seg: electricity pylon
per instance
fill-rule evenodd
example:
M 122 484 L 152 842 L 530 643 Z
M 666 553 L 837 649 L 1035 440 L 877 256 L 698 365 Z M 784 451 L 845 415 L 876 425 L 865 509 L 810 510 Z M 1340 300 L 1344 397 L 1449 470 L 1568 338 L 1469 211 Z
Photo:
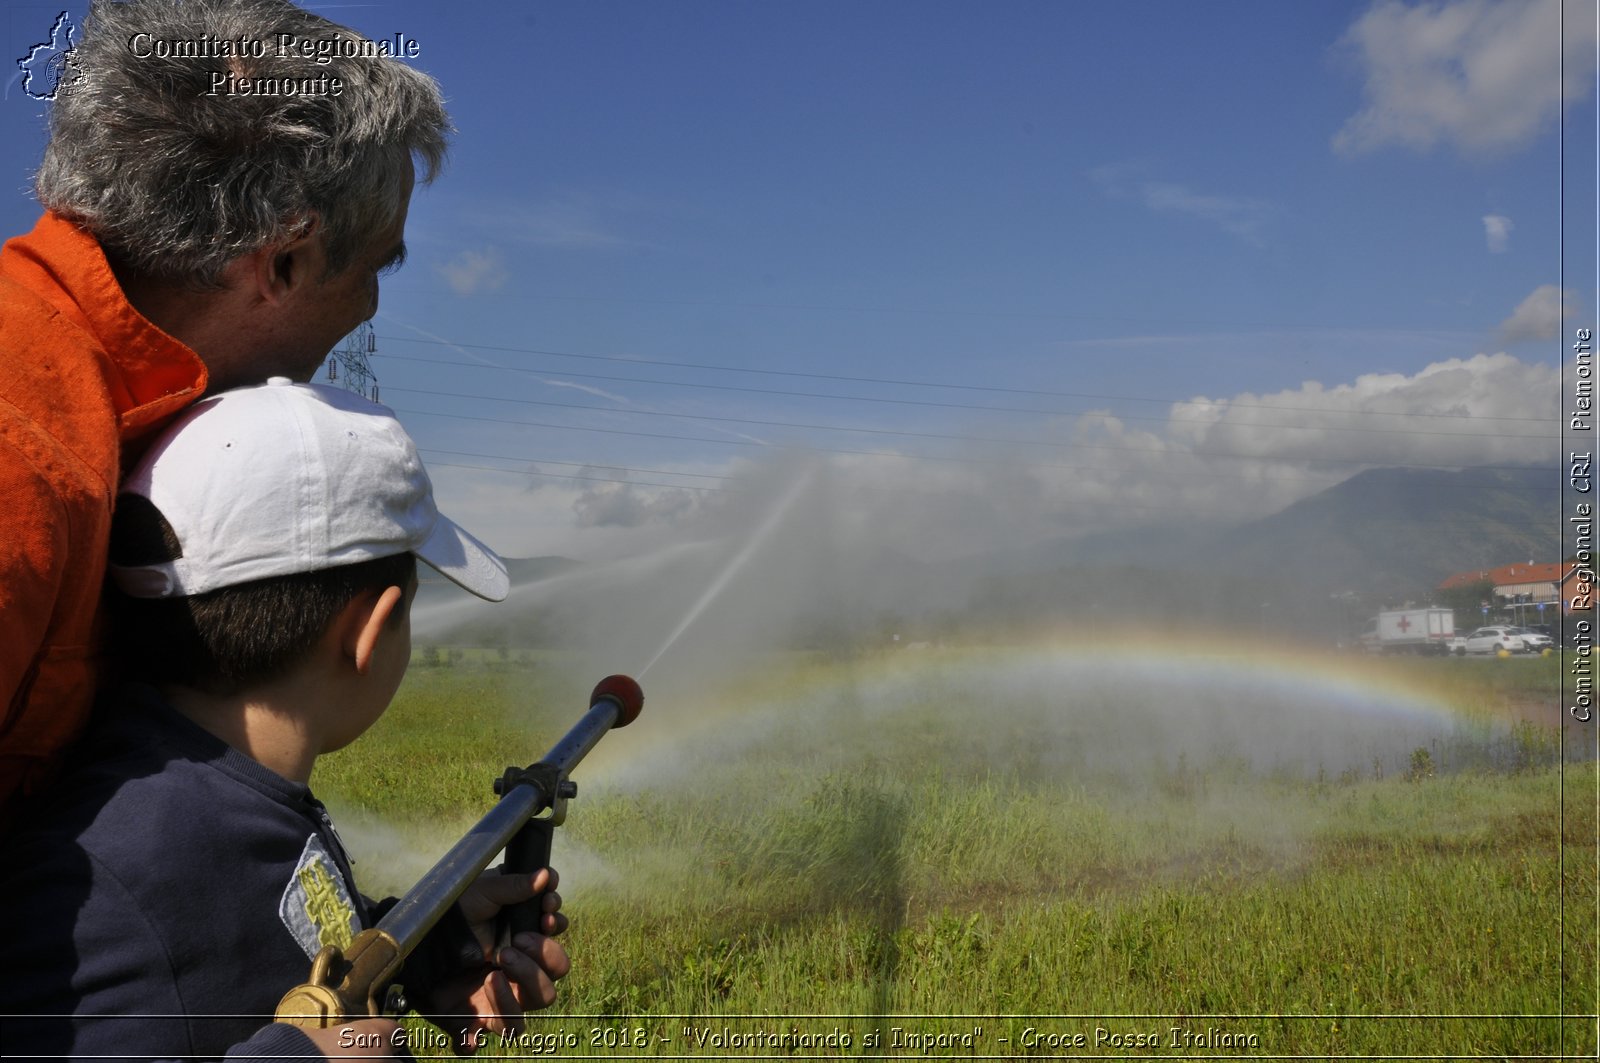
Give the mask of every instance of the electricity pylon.
M 330 355 L 327 366 L 328 381 L 342 382 L 345 389 L 358 393 L 375 402 L 379 399 L 378 381 L 369 361 L 369 355 L 375 353 L 375 335 L 371 322 L 362 323 L 354 332 L 350 333 Z

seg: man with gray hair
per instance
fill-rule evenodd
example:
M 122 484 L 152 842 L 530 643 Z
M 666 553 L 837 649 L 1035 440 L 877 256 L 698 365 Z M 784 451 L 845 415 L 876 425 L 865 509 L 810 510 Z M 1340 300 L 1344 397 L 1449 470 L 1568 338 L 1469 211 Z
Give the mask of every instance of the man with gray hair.
M 356 33 L 282 0 L 95 0 L 49 116 L 50 139 L 35 181 L 44 214 L 33 230 L 0 248 L 0 563 L 0 831 L 19 803 L 52 775 L 64 748 L 82 728 L 96 683 L 97 634 L 111 514 L 120 472 L 154 431 L 201 395 L 279 375 L 307 381 L 338 340 L 377 311 L 379 275 L 403 261 L 405 217 L 414 180 L 431 181 L 443 164 L 449 121 L 435 82 Z

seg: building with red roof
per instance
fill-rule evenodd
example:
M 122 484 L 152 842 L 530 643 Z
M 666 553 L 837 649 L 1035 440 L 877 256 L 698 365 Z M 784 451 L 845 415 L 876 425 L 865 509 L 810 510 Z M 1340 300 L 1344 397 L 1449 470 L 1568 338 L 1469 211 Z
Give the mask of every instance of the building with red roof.
M 1559 602 L 1563 614 L 1572 611 L 1571 595 L 1565 592 L 1564 586 L 1569 584 L 1579 567 L 1575 562 L 1539 563 L 1531 561 L 1504 565 L 1491 569 L 1469 571 L 1453 574 L 1438 585 L 1440 591 L 1486 582 L 1492 584 L 1496 608 L 1510 608 L 1531 605 L 1536 608 L 1540 605 L 1550 606 Z

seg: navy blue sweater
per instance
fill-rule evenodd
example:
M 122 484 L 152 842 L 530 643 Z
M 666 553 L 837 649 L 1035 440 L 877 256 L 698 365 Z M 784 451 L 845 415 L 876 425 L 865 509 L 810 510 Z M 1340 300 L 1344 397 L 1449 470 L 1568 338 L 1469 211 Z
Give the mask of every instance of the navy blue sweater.
M 236 1054 L 259 1058 L 316 1057 L 312 1043 L 296 1028 L 270 1022 L 281 994 L 305 980 L 320 942 L 345 943 L 372 918 L 325 811 L 306 786 L 284 779 L 185 719 L 148 688 L 132 688 L 97 719 L 71 771 L 48 796 L 25 812 L 27 827 L 7 840 L 0 854 L 0 907 L 7 925 L 0 937 L 0 1043 L 6 1056 L 214 1059 Z

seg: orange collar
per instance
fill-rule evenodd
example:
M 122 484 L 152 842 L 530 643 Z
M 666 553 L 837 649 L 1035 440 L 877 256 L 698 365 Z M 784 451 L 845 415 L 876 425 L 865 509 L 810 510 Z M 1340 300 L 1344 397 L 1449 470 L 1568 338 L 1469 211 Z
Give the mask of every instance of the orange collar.
M 106 382 L 118 415 L 119 433 L 123 439 L 133 439 L 203 395 L 207 382 L 206 366 L 194 351 L 153 324 L 128 302 L 97 240 L 85 230 L 54 212 L 46 212 L 29 234 L 8 240 L 0 252 L 0 273 L 34 293 L 94 338 L 103 355 Z

